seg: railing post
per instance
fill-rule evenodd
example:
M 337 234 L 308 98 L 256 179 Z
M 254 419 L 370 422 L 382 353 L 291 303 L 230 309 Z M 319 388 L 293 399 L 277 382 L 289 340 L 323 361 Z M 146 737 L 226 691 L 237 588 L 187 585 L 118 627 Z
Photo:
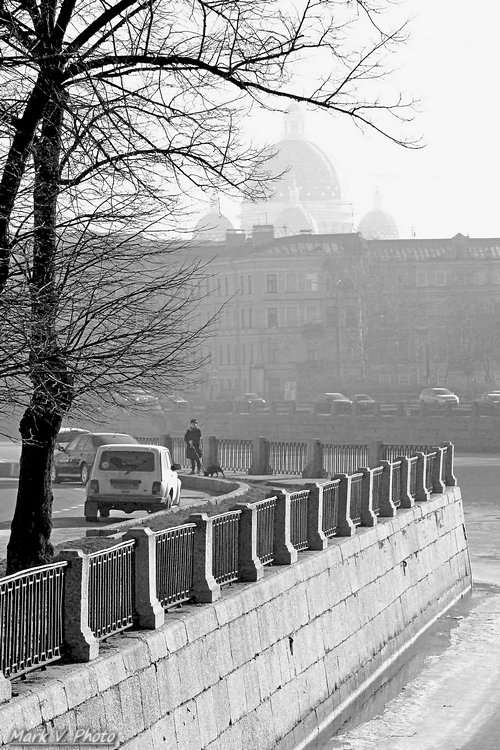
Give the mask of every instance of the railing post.
M 421 502 L 430 500 L 430 493 L 426 483 L 426 472 L 427 458 L 425 454 L 421 452 L 416 452 L 417 459 L 416 474 L 416 494 L 415 501 Z
M 381 441 L 374 441 L 369 444 L 368 457 L 368 467 L 374 467 L 380 465 L 380 461 L 385 458 L 384 443 Z
M 160 436 L 160 441 L 159 439 L 160 445 L 161 445 L 168 448 L 173 462 L 175 461 L 173 454 L 173 449 L 174 441 L 172 436 L 168 434 L 164 434 Z
M 264 575 L 264 568 L 257 554 L 257 518 L 258 512 L 256 506 L 248 503 L 238 503 L 230 509 L 241 511 L 239 533 L 239 562 L 238 567 L 239 577 L 241 581 L 259 581 Z
M 191 592 L 192 597 L 199 603 L 210 603 L 220 598 L 220 587 L 213 575 L 213 520 L 205 513 L 196 513 L 189 516 L 187 523 L 194 523 L 196 527 L 194 537 L 193 566 L 193 584 Z
M 383 471 L 381 479 L 381 484 L 380 517 L 395 517 L 397 514 L 397 509 L 393 500 L 393 465 L 391 461 L 383 460 L 379 463 L 383 467 Z
M 219 465 L 218 445 L 218 441 L 217 437 L 213 436 L 209 436 L 208 441 L 208 447 L 207 464 L 208 466 L 215 465 Z
M 406 456 L 399 456 L 396 460 L 401 462 L 401 499 L 400 508 L 409 508 L 414 507 L 415 501 L 411 494 L 410 487 L 410 459 Z
M 78 549 L 66 549 L 59 552 L 57 559 L 68 561 L 65 573 L 63 610 L 63 639 L 65 652 L 73 662 L 86 662 L 97 658 L 99 651 L 99 643 L 89 627 L 89 557 Z
M 337 536 L 351 536 L 356 532 L 356 528 L 351 518 L 350 511 L 351 487 L 351 477 L 344 473 L 339 473 L 332 477 L 333 480 L 340 479 L 339 488 L 339 502 L 338 519 Z
M 162 626 L 165 618 L 164 611 L 157 597 L 156 574 L 156 537 L 150 528 L 144 527 L 136 527 L 128 530 L 122 539 L 127 540 L 131 539 L 135 540 L 134 551 L 134 596 L 133 600 L 134 618 L 134 625 L 141 629 L 156 629 Z
M 267 475 L 272 473 L 270 465 L 270 443 L 268 439 L 264 437 L 259 437 L 254 439 L 253 444 L 253 448 L 252 465 L 248 471 L 249 475 Z
M 363 474 L 362 483 L 361 526 L 372 527 L 377 524 L 377 517 L 373 509 L 373 473 L 371 468 L 365 467 L 361 467 L 356 471 Z
M 432 493 L 441 494 L 445 491 L 445 484 L 443 480 L 444 472 L 444 448 L 440 446 L 432 446 L 432 451 L 437 452 L 434 460 L 432 482 Z
M 444 472 L 443 479 L 446 486 L 457 486 L 457 480 L 454 474 L 454 445 L 450 442 L 445 442 L 441 445 L 446 448 L 444 459 Z
M 323 445 L 321 441 L 317 439 L 315 439 L 308 442 L 307 447 L 307 453 L 306 466 L 302 473 L 302 478 L 320 478 L 325 476 L 323 465 Z
M 323 487 L 317 483 L 307 483 L 304 488 L 309 491 L 308 506 L 308 545 L 310 550 L 322 550 L 328 548 L 328 540 L 323 531 Z
M 273 564 L 278 565 L 290 565 L 297 561 L 298 553 L 291 541 L 291 499 L 290 494 L 282 490 L 278 489 L 275 493 L 277 499 L 275 513 L 275 528 L 274 557 Z

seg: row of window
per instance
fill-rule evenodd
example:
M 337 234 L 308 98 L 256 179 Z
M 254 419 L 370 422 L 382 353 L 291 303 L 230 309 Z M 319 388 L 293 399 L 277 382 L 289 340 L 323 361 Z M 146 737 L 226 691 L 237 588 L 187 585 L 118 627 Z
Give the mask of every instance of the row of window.
M 259 287 L 258 291 L 268 294 L 303 292 L 318 292 L 320 288 L 319 273 L 309 273 L 301 274 L 294 271 L 281 274 L 273 273 L 266 274 L 264 281 L 264 289 L 260 289 L 260 278 L 248 274 L 235 277 L 213 277 L 206 280 L 206 287 L 202 290 L 206 294 L 214 293 L 219 297 L 228 298 L 232 295 L 238 293 L 245 296 L 253 295 L 255 286 Z

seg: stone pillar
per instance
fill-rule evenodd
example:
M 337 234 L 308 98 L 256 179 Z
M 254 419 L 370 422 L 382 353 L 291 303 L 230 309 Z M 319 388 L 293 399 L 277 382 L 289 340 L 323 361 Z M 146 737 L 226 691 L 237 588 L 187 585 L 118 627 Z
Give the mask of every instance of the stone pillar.
M 208 452 L 206 461 L 206 465 L 219 465 L 218 446 L 218 439 L 214 436 L 209 436 L 208 441 Z
M 421 502 L 430 500 L 430 492 L 426 485 L 426 473 L 427 459 L 425 454 L 421 452 L 416 452 L 417 459 L 416 476 L 416 501 Z
M 415 501 L 410 492 L 410 464 L 408 456 L 400 456 L 396 459 L 401 462 L 401 501 L 400 508 L 409 508 L 414 507 Z
M 447 448 L 447 449 L 444 455 L 444 472 L 443 479 L 446 486 L 457 486 L 457 480 L 454 474 L 454 445 L 450 442 L 445 442 L 440 445 Z
M 97 658 L 99 651 L 99 643 L 89 627 L 89 557 L 78 549 L 65 549 L 58 554 L 57 560 L 64 560 L 68 562 L 65 573 L 63 609 L 63 641 L 65 653 L 75 662 L 86 662 Z
M 373 509 L 373 469 L 366 467 L 361 467 L 356 471 L 363 474 L 362 485 L 362 499 L 361 522 L 361 526 L 372 527 L 377 524 L 377 517 Z
M 384 447 L 384 443 L 381 441 L 374 441 L 369 444 L 368 459 L 368 467 L 374 467 L 380 465 L 380 461 L 385 457 Z
M 257 510 L 256 506 L 248 503 L 238 503 L 230 509 L 241 511 L 239 531 L 239 574 L 240 580 L 253 582 L 261 579 L 264 575 L 264 568 L 257 554 Z
M 444 449 L 439 446 L 433 446 L 431 450 L 436 452 L 436 456 L 434 460 L 434 467 L 432 479 L 432 493 L 441 494 L 445 491 L 445 484 L 443 480 L 444 474 Z
M 253 444 L 253 451 L 252 464 L 248 472 L 251 475 L 267 475 L 272 473 L 269 460 L 270 456 L 270 443 L 268 439 L 264 437 L 259 437 L 254 439 Z
M 380 517 L 395 517 L 397 514 L 397 509 L 393 501 L 393 464 L 389 461 L 384 460 L 380 462 L 383 469 L 381 481 L 381 492 Z
M 134 598 L 133 602 L 134 614 L 134 626 L 140 629 L 156 629 L 162 626 L 165 618 L 164 611 L 157 597 L 156 576 L 156 537 L 150 528 L 144 527 L 136 527 L 128 530 L 122 539 L 126 540 L 135 539 L 134 554 Z
M 323 531 L 323 486 L 317 483 L 308 483 L 303 487 L 309 491 L 308 508 L 308 537 L 309 549 L 314 550 L 322 550 L 328 548 L 328 540 Z
M 351 518 L 350 513 L 351 481 L 350 477 L 344 473 L 339 473 L 332 477 L 333 480 L 340 479 L 339 488 L 339 506 L 338 517 L 337 536 L 351 536 L 356 532 L 356 528 Z
M 275 526 L 274 565 L 289 565 L 295 563 L 298 557 L 298 553 L 291 541 L 291 501 L 290 494 L 282 490 L 278 489 L 274 493 L 277 499 L 275 513 Z
M 213 575 L 213 551 L 212 547 L 213 533 L 213 523 L 212 518 L 205 513 L 196 513 L 189 516 L 186 523 L 194 523 L 196 526 L 194 538 L 193 583 L 191 594 L 195 599 L 197 603 L 210 603 L 220 598 L 220 587 Z
M 0 673 L 0 704 L 9 701 L 12 697 L 12 686 L 10 680 L 4 677 L 3 673 Z
M 321 441 L 317 439 L 308 442 L 307 449 L 307 455 L 306 466 L 302 473 L 302 478 L 322 478 L 325 474 L 323 466 L 323 445 Z

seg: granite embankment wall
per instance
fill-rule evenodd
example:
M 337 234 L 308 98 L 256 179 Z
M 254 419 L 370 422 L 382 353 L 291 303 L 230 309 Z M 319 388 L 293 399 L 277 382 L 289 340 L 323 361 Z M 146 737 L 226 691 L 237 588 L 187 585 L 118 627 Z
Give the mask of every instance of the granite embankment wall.
M 15 729 L 47 729 L 49 740 L 64 730 L 118 731 L 120 747 L 130 750 L 225 750 L 290 750 L 298 747 L 362 688 L 428 624 L 471 586 L 471 577 L 459 487 L 450 487 L 442 494 L 402 511 L 393 519 L 380 518 L 374 528 L 359 528 L 353 537 L 333 538 L 325 551 L 299 553 L 299 561 L 291 566 L 267 568 L 263 581 L 224 587 L 222 599 L 212 604 L 189 605 L 167 614 L 165 625 L 156 631 L 130 632 L 102 644 L 96 661 L 80 665 L 55 664 L 14 684 L 15 697 L 0 707 L 0 734 L 4 746 Z

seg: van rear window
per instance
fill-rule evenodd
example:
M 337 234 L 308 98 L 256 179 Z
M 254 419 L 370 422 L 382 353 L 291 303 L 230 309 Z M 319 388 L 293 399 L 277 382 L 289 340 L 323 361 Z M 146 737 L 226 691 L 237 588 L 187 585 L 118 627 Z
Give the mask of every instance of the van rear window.
M 130 471 L 149 472 L 153 472 L 155 467 L 154 452 L 138 451 L 102 451 L 99 467 L 102 470 L 132 472 Z

